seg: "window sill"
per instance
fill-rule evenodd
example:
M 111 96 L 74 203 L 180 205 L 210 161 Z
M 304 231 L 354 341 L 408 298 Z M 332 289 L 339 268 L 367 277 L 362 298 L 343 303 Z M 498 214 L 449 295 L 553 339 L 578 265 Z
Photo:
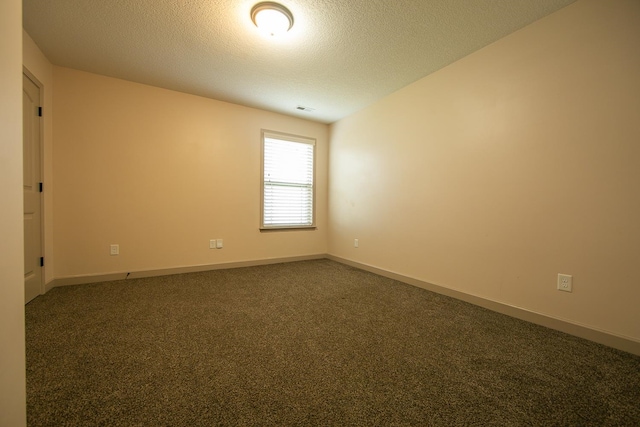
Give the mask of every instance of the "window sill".
M 293 226 L 271 227 L 260 227 L 259 230 L 261 232 L 267 232 L 290 231 L 313 231 L 317 229 L 318 228 L 314 225 L 315 226 Z

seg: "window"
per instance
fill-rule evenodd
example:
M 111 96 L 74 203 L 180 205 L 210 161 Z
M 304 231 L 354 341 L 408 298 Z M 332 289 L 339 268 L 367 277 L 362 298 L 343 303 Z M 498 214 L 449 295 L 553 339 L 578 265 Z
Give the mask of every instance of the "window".
M 314 204 L 315 194 L 314 162 L 315 140 L 306 138 L 271 132 L 263 131 L 262 136 L 262 218 L 261 229 L 296 228 L 310 228 L 315 226 Z

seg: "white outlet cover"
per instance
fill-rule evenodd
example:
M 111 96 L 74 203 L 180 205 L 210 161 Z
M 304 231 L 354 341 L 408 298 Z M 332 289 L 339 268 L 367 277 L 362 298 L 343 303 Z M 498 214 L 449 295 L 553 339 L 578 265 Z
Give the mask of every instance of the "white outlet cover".
M 359 239 L 354 239 L 354 247 L 357 248 L 359 247 Z
M 114 244 L 110 245 L 110 255 L 114 256 L 115 255 L 119 255 L 119 245 L 117 244 Z
M 562 274 L 558 274 L 557 285 L 557 289 L 561 291 L 568 292 L 572 292 L 572 276 L 570 275 Z
M 216 244 L 216 248 L 219 249 L 223 248 L 223 239 L 217 239 Z
M 215 249 L 217 244 L 216 241 L 217 243 L 216 239 L 211 239 L 210 242 L 209 248 L 211 249 Z

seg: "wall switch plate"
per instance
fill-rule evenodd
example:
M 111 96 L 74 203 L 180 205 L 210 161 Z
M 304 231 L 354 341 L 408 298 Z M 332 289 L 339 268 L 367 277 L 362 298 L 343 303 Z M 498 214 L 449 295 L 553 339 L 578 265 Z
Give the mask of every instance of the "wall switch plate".
M 557 285 L 557 289 L 561 291 L 570 292 L 572 292 L 572 276 L 570 275 L 562 274 L 558 274 Z
M 217 243 L 216 239 L 211 239 L 210 241 L 209 248 L 211 249 L 215 249 L 217 244 Z
M 117 244 L 111 244 L 110 247 L 110 255 L 112 256 L 119 255 L 119 245 Z
M 354 248 L 358 248 L 359 246 L 359 239 L 354 239 Z
M 223 248 L 223 239 L 217 239 L 216 244 L 216 248 L 219 249 Z

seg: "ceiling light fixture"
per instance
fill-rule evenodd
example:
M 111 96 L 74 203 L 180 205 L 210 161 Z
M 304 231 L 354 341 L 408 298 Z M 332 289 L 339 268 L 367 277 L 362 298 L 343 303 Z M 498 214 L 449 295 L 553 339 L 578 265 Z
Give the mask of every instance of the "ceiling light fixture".
M 294 20 L 292 13 L 285 7 L 275 2 L 262 2 L 255 5 L 251 10 L 251 18 L 255 25 L 262 31 L 272 36 L 280 35 L 286 33 L 293 26 Z

